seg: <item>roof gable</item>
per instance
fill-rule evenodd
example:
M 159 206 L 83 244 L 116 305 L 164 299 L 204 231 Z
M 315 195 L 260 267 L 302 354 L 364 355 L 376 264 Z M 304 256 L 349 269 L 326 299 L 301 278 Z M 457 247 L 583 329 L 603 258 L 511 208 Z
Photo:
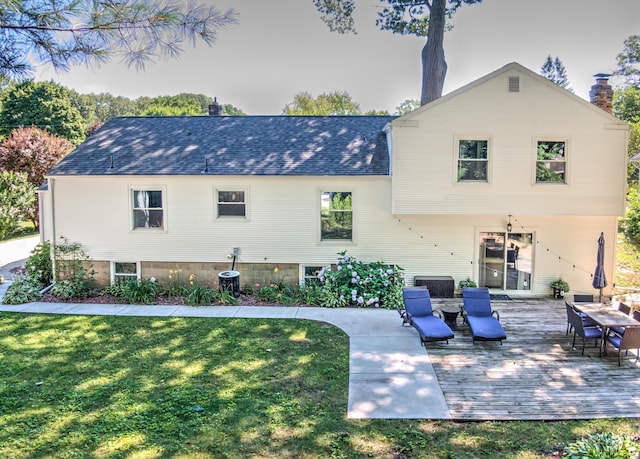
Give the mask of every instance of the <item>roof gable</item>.
M 504 75 L 509 74 L 515 75 L 519 73 L 541 85 L 558 94 L 558 97 L 564 97 L 569 98 L 577 104 L 602 116 L 609 122 L 626 126 L 627 123 L 606 112 L 600 108 L 558 85 L 546 78 L 536 73 L 516 62 L 512 62 L 474 81 L 451 92 L 401 117 L 397 118 L 393 124 L 400 124 L 404 121 L 412 120 L 424 112 L 432 109 L 446 103 L 452 99 L 462 95 L 491 80 L 500 78 Z M 507 87 L 505 82 L 505 92 Z
M 71 175 L 344 175 L 389 175 L 389 155 L 384 127 L 395 117 L 389 116 L 204 116 L 200 117 L 123 117 L 111 119 L 50 171 L 48 176 Z

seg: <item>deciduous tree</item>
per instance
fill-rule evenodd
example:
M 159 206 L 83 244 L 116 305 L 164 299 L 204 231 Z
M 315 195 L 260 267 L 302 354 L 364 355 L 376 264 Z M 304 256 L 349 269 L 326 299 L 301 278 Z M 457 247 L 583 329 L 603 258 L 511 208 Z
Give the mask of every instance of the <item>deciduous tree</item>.
M 380 0 L 386 5 L 379 14 L 376 23 L 381 29 L 405 35 L 414 35 L 427 38 L 421 54 L 422 66 L 421 106 L 439 98 L 442 94 L 447 67 L 444 53 L 444 33 L 447 27 L 446 23 L 461 5 L 479 3 L 483 0 Z M 322 20 L 328 25 L 330 30 L 342 33 L 355 32 L 353 13 L 355 9 L 355 0 L 312 0 L 317 9 L 321 14 Z
M 62 86 L 52 82 L 35 82 L 28 80 L 23 82 L 16 83 L 5 92 L 0 111 L 0 136 L 6 136 L 16 128 L 33 126 L 43 129 L 66 139 L 77 145 L 84 139 L 86 126 L 78 110 L 71 105 L 67 89 Z
M 82 94 L 72 89 L 68 89 L 70 104 L 78 110 L 88 126 L 97 121 L 103 123 L 115 116 L 134 116 L 140 114 L 135 101 L 123 96 L 114 96 L 108 93 L 90 94 Z
M 26 174 L 28 182 L 37 188 L 44 182 L 46 173 L 66 155 L 73 149 L 73 145 L 65 139 L 38 128 L 31 127 L 29 128 L 19 128 L 13 131 L 0 145 L 0 169 Z M 35 203 L 30 212 L 29 217 L 37 228 L 38 225 L 38 214 L 37 203 Z
M 0 240 L 8 237 L 17 232 L 20 228 L 22 222 L 28 220 L 31 216 L 32 210 L 36 203 L 36 187 L 27 181 L 27 174 L 23 173 L 17 173 L 5 170 L 0 170 Z
M 324 93 L 315 98 L 309 92 L 302 92 L 295 95 L 292 103 L 285 106 L 283 110 L 283 114 L 288 115 L 357 115 L 361 114 L 360 107 L 347 92 L 334 91 L 329 93 Z
M 617 55 L 617 60 L 618 68 L 615 72 L 615 74 L 625 77 L 627 85 L 638 87 L 640 86 L 640 35 L 632 35 L 624 41 L 624 47 L 622 52 Z
M 56 69 L 67 69 L 70 65 L 78 63 L 101 63 L 116 55 L 121 56 L 126 64 L 141 68 L 155 57 L 174 57 L 181 53 L 184 42 L 201 40 L 211 46 L 219 29 L 237 22 L 233 10 L 222 13 L 210 6 L 177 0 L 158 2 L 151 0 L 55 0 L 3 0 L 0 4 L 0 76 L 12 79 L 23 78 L 31 73 L 33 60 L 52 64 Z
M 640 122 L 640 87 L 628 86 L 614 91 L 613 108 L 613 113 L 619 118 L 630 123 L 635 124 Z
M 420 101 L 415 99 L 408 99 L 404 101 L 397 107 L 396 108 L 396 114 L 400 115 L 404 115 L 420 107 Z

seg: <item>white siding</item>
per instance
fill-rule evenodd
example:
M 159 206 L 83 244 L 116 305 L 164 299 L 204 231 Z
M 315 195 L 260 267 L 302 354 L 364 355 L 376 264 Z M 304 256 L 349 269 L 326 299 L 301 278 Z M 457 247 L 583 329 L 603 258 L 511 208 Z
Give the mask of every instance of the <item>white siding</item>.
M 405 267 L 407 281 L 411 283 L 414 275 L 452 275 L 457 282 L 468 277 L 477 280 L 477 235 L 479 231 L 504 230 L 507 219 L 503 215 L 395 216 L 391 213 L 391 180 L 386 177 L 369 178 L 291 177 L 112 177 L 70 178 L 54 178 L 53 192 L 56 214 L 55 224 L 56 234 L 81 243 L 92 259 L 110 261 L 228 262 L 226 256 L 235 246 L 240 248 L 239 263 L 299 263 L 309 265 L 325 265 L 336 261 L 338 252 L 345 250 L 350 254 L 365 261 L 384 261 Z M 561 275 L 576 291 L 591 291 L 589 274 L 595 266 L 596 242 L 601 230 L 609 242 L 613 241 L 616 233 L 616 219 L 611 217 L 577 217 L 521 216 L 516 213 L 513 220 L 514 232 L 533 232 L 542 246 L 536 246 L 532 291 L 521 291 L 524 295 L 549 293 L 548 282 Z M 319 238 L 320 190 L 354 191 L 355 243 L 320 243 Z M 166 231 L 131 231 L 130 226 L 130 186 L 157 186 L 166 190 Z M 248 189 L 249 217 L 246 221 L 215 219 L 213 208 L 215 187 L 230 189 L 241 187 Z M 614 263 L 611 249 L 607 254 L 607 274 L 611 279 Z M 564 261 L 559 261 L 555 253 L 559 253 Z
M 620 216 L 624 213 L 626 165 L 627 126 L 605 113 L 537 76 L 513 68 L 498 75 L 393 122 L 393 213 L 398 214 L 465 214 L 575 215 Z M 457 137 L 485 136 L 490 139 L 491 148 L 489 153 L 490 183 L 458 183 L 456 179 Z M 546 139 L 567 141 L 567 184 L 535 184 L 536 141 Z M 507 92 L 507 80 L 510 75 L 520 76 L 520 93 Z

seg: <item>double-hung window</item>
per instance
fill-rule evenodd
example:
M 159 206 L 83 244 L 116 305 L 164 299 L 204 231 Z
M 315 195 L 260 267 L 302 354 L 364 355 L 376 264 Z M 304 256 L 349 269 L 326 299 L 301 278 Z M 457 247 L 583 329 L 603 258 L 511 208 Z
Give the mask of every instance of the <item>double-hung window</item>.
M 353 241 L 353 217 L 352 196 L 352 192 L 328 191 L 323 191 L 321 194 L 321 213 L 320 217 L 321 227 L 321 241 L 331 240 L 348 241 Z
M 217 217 L 246 217 L 246 192 L 243 190 L 216 190 L 217 212 Z
M 164 229 L 163 191 L 155 189 L 131 189 L 133 216 L 132 214 L 133 229 L 155 228 L 160 229 Z
M 537 141 L 536 160 L 536 183 L 566 183 L 566 168 L 567 164 L 566 157 L 566 141 L 557 141 L 541 140 Z
M 470 140 L 462 139 L 458 141 L 458 157 L 457 180 L 459 182 L 475 181 L 488 182 L 488 140 Z

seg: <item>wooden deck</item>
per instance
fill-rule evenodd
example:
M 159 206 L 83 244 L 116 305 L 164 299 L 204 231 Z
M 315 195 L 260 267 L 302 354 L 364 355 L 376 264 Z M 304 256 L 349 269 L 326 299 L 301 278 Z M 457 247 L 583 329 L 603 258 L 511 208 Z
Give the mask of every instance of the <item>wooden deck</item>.
M 500 313 L 500 320 L 508 337 L 501 346 L 499 342 L 472 342 L 469 328 L 458 318 L 454 339 L 447 343 L 432 343 L 427 345 L 427 352 L 435 370 L 453 419 L 458 420 L 547 420 L 634 417 L 640 417 L 640 363 L 636 363 L 635 351 L 630 351 L 628 356 L 624 356 L 620 368 L 617 362 L 617 350 L 609 346 L 608 356 L 599 357 L 599 348 L 594 346 L 593 340 L 587 343 L 584 356 L 581 355 L 581 339 L 577 339 L 575 350 L 571 348 L 572 334 L 566 335 L 566 312 L 563 300 L 525 300 L 493 301 L 492 307 Z M 460 304 L 462 300 L 432 299 L 434 308 L 446 304 Z

